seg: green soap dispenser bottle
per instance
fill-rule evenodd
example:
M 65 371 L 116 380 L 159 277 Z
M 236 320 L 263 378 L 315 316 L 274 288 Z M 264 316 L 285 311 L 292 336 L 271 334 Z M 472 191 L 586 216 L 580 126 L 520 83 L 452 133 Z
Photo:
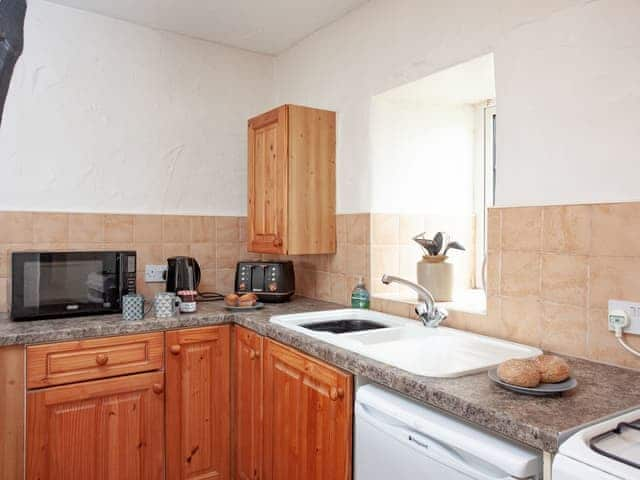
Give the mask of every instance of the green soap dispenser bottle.
M 351 298 L 351 302 L 352 308 L 365 309 L 369 309 L 370 303 L 370 297 L 369 293 L 365 287 L 364 278 L 360 276 L 358 283 L 355 287 L 352 292 Z

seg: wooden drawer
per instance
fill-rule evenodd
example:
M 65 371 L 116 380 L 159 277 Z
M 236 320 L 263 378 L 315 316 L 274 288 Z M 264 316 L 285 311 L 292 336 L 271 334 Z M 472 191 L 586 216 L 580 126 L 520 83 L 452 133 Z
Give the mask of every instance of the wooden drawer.
M 27 387 L 32 389 L 102 378 L 161 369 L 163 365 L 164 333 L 145 334 L 65 342 L 27 347 Z

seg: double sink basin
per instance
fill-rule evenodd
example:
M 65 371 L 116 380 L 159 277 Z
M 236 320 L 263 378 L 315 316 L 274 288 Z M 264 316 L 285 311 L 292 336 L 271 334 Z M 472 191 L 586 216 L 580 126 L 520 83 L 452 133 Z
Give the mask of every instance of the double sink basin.
M 445 327 L 429 328 L 415 321 L 387 314 L 366 310 L 344 309 L 340 310 L 273 316 L 270 321 L 276 324 L 404 370 L 417 375 L 439 378 L 453 378 L 489 370 L 505 360 L 513 358 L 531 358 L 541 354 L 541 349 Z

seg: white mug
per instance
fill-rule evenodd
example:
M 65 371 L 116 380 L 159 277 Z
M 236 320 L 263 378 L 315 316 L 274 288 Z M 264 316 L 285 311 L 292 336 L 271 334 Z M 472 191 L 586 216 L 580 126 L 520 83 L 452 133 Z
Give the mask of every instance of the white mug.
M 180 313 L 180 306 L 181 302 L 180 298 L 175 295 L 175 293 L 169 292 L 159 292 L 155 294 L 154 303 L 154 308 L 155 316 L 159 318 L 170 318 Z

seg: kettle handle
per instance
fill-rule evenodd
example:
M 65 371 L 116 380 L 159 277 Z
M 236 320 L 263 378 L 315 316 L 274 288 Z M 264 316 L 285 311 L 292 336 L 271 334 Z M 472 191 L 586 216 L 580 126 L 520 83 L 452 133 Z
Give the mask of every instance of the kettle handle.
M 201 269 L 198 263 L 195 259 L 193 259 L 194 267 L 194 290 L 196 290 L 197 292 L 200 283 L 201 277 Z

